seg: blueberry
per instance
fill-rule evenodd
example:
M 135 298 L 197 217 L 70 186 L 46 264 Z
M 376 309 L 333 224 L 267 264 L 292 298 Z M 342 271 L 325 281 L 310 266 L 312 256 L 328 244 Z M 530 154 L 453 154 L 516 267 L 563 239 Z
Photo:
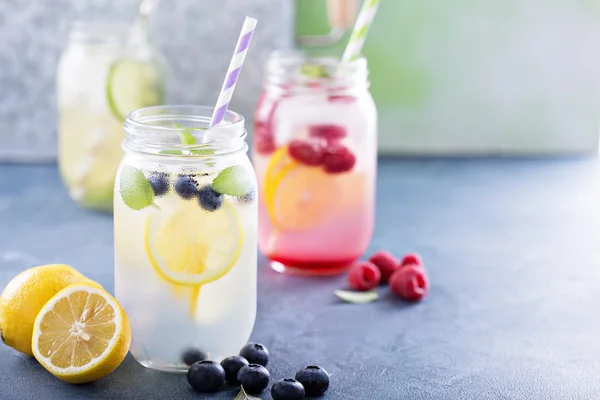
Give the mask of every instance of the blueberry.
M 154 192 L 155 196 L 162 196 L 168 192 L 170 183 L 169 182 L 168 174 L 161 172 L 153 172 L 148 176 L 148 180 L 152 187 Z
M 212 212 L 218 210 L 221 206 L 223 202 L 223 196 L 219 193 L 213 190 L 208 184 L 207 186 L 202 187 L 198 193 L 198 198 L 200 205 L 204 210 Z
M 303 385 L 307 396 L 319 396 L 326 392 L 329 386 L 329 375 L 326 370 L 319 366 L 315 366 L 311 365 L 304 368 L 296 373 L 295 379 Z
M 176 193 L 181 197 L 185 199 L 190 199 L 197 195 L 198 191 L 198 185 L 193 176 L 189 175 L 179 175 L 179 176 L 174 186 Z
M 240 356 L 231 356 L 221 361 L 221 365 L 225 371 L 226 375 L 226 381 L 232 384 L 239 384 L 237 376 L 241 368 L 249 364 L 247 360 Z
M 194 348 L 190 348 L 186 350 L 182 354 L 181 358 L 184 363 L 189 366 L 197 362 L 205 360 L 207 358 L 205 353 L 198 349 Z
M 237 198 L 238 202 L 244 205 L 252 203 L 256 197 L 256 191 L 253 190 L 251 191 L 245 195 Z
M 268 365 L 269 356 L 269 352 L 267 348 L 261 344 L 255 343 L 249 343 L 241 349 L 239 355 L 245 358 L 250 363 L 258 364 L 264 366 Z
M 212 361 L 200 361 L 193 364 L 188 370 L 187 377 L 189 383 L 193 389 L 199 392 L 206 393 L 216 392 L 218 390 L 224 385 L 225 379 L 225 372 L 219 363 Z
M 273 400 L 302 400 L 305 395 L 305 389 L 301 383 L 294 379 L 282 379 L 274 384 L 271 389 L 271 393 Z
M 261 394 L 267 387 L 270 379 L 270 375 L 268 371 L 264 366 L 257 364 L 250 364 L 243 367 L 239 370 L 237 378 L 246 393 L 253 395 Z

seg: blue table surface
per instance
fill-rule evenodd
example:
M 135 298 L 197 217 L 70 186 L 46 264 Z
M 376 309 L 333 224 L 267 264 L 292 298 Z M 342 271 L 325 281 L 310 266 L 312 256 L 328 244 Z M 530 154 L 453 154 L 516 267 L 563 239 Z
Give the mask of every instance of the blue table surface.
M 268 346 L 272 355 L 269 367 L 274 379 L 293 376 L 300 366 L 319 363 L 331 373 L 331 388 L 323 399 L 479 399 L 600 399 L 600 163 L 594 159 L 529 159 L 381 160 L 379 165 L 376 230 L 368 253 L 381 248 L 400 254 L 414 250 L 422 255 L 431 279 L 430 295 L 420 304 L 410 305 L 393 297 L 382 287 L 380 301 L 365 305 L 343 304 L 334 297 L 333 290 L 346 287 L 344 276 L 317 279 L 285 276 L 275 273 L 259 258 L 259 311 L 252 339 Z M 68 198 L 54 166 L 0 165 L 0 287 L 22 270 L 35 265 L 56 262 L 69 263 L 113 291 L 112 217 L 79 209 Z M 130 356 L 114 373 L 94 383 L 76 386 L 60 382 L 32 360 L 0 344 L 0 399 L 232 399 L 237 391 L 232 387 L 212 396 L 193 393 L 184 376 L 151 371 L 137 364 Z M 267 391 L 260 398 L 271 399 Z

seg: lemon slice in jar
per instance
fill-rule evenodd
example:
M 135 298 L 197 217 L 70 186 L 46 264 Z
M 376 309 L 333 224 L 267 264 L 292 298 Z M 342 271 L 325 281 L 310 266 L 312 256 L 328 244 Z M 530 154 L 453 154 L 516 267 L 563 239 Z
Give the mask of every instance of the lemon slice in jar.
M 331 217 L 339 201 L 339 183 L 337 179 L 326 173 L 320 168 L 302 165 L 289 156 L 287 147 L 282 147 L 273 154 L 265 172 L 264 189 L 264 199 L 267 212 L 272 222 L 277 228 L 285 230 L 304 230 L 312 228 Z
M 219 279 L 228 273 L 238 260 L 243 246 L 244 235 L 240 219 L 236 208 L 226 199 L 218 210 L 211 212 L 204 211 L 195 201 L 183 202 L 173 212 L 165 211 L 150 214 L 147 218 L 145 233 L 145 245 L 146 253 L 151 264 L 159 276 L 169 283 L 188 286 L 200 286 Z

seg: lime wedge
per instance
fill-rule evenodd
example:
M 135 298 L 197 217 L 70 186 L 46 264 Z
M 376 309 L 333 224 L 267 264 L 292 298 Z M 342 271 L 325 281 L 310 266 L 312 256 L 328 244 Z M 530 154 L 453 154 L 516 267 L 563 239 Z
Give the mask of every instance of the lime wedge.
M 118 59 L 110 66 L 106 86 L 106 94 L 109 107 L 113 115 L 120 121 L 124 121 L 127 114 L 132 111 L 141 108 L 159 104 L 163 102 L 164 89 L 162 80 L 159 76 L 158 70 L 150 63 L 137 61 L 129 59 Z

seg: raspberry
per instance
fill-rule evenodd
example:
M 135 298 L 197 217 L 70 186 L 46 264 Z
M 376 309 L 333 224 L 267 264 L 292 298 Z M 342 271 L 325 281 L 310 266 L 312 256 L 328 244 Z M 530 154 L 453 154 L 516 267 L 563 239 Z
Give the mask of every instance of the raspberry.
M 389 281 L 389 285 L 393 293 L 402 298 L 409 301 L 419 301 L 427 294 L 429 287 L 428 277 L 425 271 L 422 267 L 415 265 L 410 265 L 399 269 L 393 273 Z
M 315 166 L 321 165 L 323 163 L 324 153 L 324 149 L 322 141 L 317 139 L 309 140 L 305 140 L 295 139 L 289 143 L 288 151 L 290 156 L 297 161 L 306 165 Z
M 338 143 L 330 143 L 326 150 L 323 162 L 326 173 L 340 173 L 350 171 L 354 166 L 356 162 L 356 158 L 350 149 Z
M 381 274 L 381 282 L 386 283 L 388 282 L 391 276 L 400 265 L 397 260 L 393 255 L 388 252 L 384 251 L 379 251 L 374 253 L 369 260 L 372 263 L 378 268 Z
M 254 146 L 258 154 L 269 154 L 276 150 L 276 146 L 274 140 L 274 135 L 272 129 L 273 121 L 276 110 L 279 103 L 279 99 L 269 97 L 266 92 L 263 92 L 260 97 L 254 115 L 255 124 L 254 137 Z
M 403 258 L 399 265 L 401 267 L 409 266 L 413 265 L 418 266 L 422 266 L 423 264 L 421 259 L 419 255 L 414 253 L 409 253 L 403 256 Z
M 259 131 L 257 130 L 255 135 L 254 142 L 254 147 L 259 154 L 269 154 L 275 151 L 276 147 L 272 136 L 269 135 L 259 134 Z
M 343 138 L 347 136 L 346 128 L 340 125 L 325 124 L 323 125 L 314 125 L 309 127 L 309 135 L 313 137 L 317 137 L 322 138 L 328 141 L 335 140 Z
M 368 261 L 356 264 L 351 268 L 348 274 L 348 281 L 351 287 L 360 291 L 366 291 L 375 288 L 380 282 L 381 276 L 380 272 L 375 265 Z

